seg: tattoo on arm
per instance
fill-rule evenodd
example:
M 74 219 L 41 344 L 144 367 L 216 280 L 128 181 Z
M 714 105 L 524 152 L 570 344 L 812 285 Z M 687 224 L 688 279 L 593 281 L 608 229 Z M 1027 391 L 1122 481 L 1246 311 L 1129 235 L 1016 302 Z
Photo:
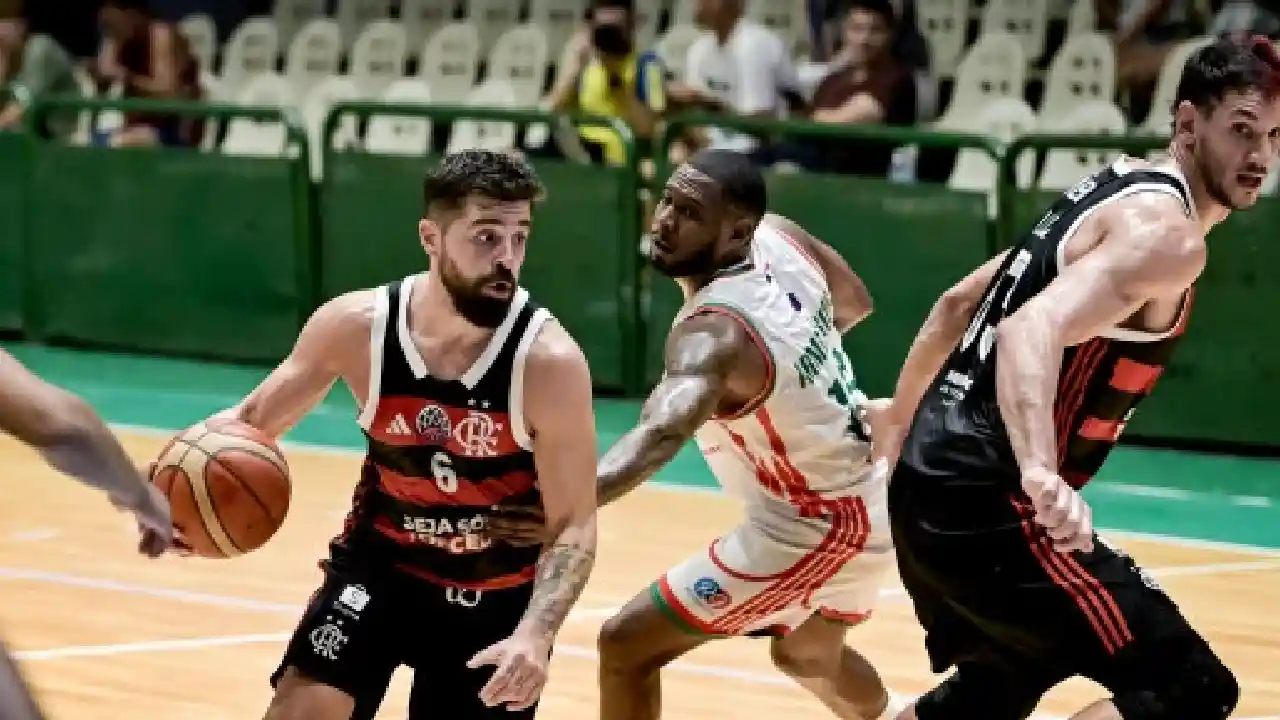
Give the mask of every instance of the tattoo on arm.
M 587 583 L 595 561 L 595 550 L 593 545 L 577 542 L 568 542 L 561 540 L 544 552 L 537 564 L 532 596 L 522 622 L 536 634 L 551 637 L 558 631 Z
M 652 392 L 644 407 L 639 423 L 606 452 L 597 465 L 598 501 L 602 506 L 612 502 L 644 482 L 674 457 L 681 447 L 714 413 L 725 392 L 728 379 L 744 343 L 750 342 L 736 321 L 720 315 L 703 314 L 692 317 L 675 329 L 668 343 L 665 378 Z

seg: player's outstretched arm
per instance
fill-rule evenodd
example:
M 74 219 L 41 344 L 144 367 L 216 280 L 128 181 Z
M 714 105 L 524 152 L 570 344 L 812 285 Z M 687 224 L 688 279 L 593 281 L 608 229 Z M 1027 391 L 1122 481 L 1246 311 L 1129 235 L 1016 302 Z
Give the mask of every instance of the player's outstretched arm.
M 873 302 L 868 290 L 861 279 L 838 252 L 806 231 L 803 227 L 783 216 L 770 213 L 763 220 L 801 244 L 804 249 L 822 270 L 832 296 L 836 328 L 843 334 L 870 315 L 873 310 Z
M 154 557 L 164 552 L 171 545 L 172 533 L 167 502 L 159 492 L 145 480 L 118 441 L 95 411 L 80 398 L 35 376 L 11 355 L 0 349 L 0 428 L 40 452 L 50 466 L 90 486 L 106 492 L 113 504 L 133 512 L 144 527 L 141 551 Z
M 558 324 L 548 322 L 535 340 L 526 362 L 523 404 L 542 498 L 548 541 L 537 563 L 531 598 L 523 617 L 510 637 L 485 649 L 470 660 L 468 666 L 496 665 L 495 671 L 479 695 L 490 706 L 506 704 L 509 710 L 522 710 L 536 702 L 546 681 L 550 650 L 555 637 L 587 583 L 594 564 L 596 549 L 595 431 L 591 380 L 587 362 L 579 346 Z
M 880 429 L 872 437 L 879 447 L 877 454 L 883 453 L 892 462 L 896 461 L 897 450 L 922 398 L 949 355 L 959 342 L 988 285 L 1006 257 L 1007 252 L 992 258 L 949 289 L 936 301 L 910 348 L 899 375 L 890 407 L 880 418 Z
M 701 425 L 712 416 L 729 389 L 730 378 L 745 348 L 755 348 L 739 321 L 719 313 L 701 313 L 686 319 L 673 329 L 666 344 L 665 375 L 648 397 L 637 425 L 615 443 L 599 462 L 596 470 L 600 505 L 611 503 L 639 485 L 670 461 Z
M 345 294 L 329 300 L 314 312 L 302 329 L 291 352 L 254 390 L 235 406 L 217 415 L 246 422 L 275 440 L 288 431 L 324 398 L 344 368 L 360 365 L 354 355 L 368 357 L 370 345 L 370 330 L 376 294 L 368 289 Z
M 1054 281 L 996 327 L 997 370 L 997 400 L 1018 465 L 1024 476 L 1033 472 L 1057 473 L 1057 440 L 1054 429 L 1053 408 L 1064 349 L 1099 335 L 1125 321 L 1151 299 L 1175 297 L 1189 288 L 1204 268 L 1206 252 L 1202 236 L 1192 222 L 1185 218 L 1179 201 L 1168 195 L 1140 194 L 1128 200 L 1113 213 L 1100 244 L 1060 271 Z

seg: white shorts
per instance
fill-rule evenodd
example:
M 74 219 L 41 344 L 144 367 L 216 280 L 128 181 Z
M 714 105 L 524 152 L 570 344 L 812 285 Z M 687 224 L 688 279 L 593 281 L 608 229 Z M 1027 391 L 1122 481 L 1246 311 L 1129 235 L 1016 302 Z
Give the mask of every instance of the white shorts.
M 745 522 L 660 577 L 651 588 L 652 599 L 670 620 L 690 632 L 721 636 L 752 634 L 785 635 L 815 614 L 853 624 L 866 620 L 873 610 L 886 574 L 895 566 L 886 505 L 881 496 L 872 501 L 852 498 L 847 509 L 819 518 L 780 517 L 775 513 L 750 511 Z

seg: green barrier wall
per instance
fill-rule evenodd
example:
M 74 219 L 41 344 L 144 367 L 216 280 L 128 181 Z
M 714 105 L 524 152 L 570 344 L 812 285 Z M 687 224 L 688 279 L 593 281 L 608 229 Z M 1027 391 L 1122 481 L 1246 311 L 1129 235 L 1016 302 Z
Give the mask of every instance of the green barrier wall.
M 20 330 L 23 326 L 24 259 L 22 250 L 24 206 L 24 190 L 26 171 L 25 153 L 26 138 L 20 134 L 0 132 L 0 331 Z
M 121 150 L 73 147 L 33 140 L 27 216 L 29 236 L 40 240 L 28 244 L 34 332 L 35 336 L 145 351 L 246 360 L 276 360 L 288 352 L 313 295 L 301 241 L 308 236 L 304 207 L 297 194 L 302 160 L 240 158 L 184 151 Z M 246 114 L 242 109 L 225 109 L 223 117 Z
M 583 348 L 591 365 L 595 387 L 614 391 L 628 388 L 635 373 L 634 312 L 630 308 L 639 216 L 634 169 L 582 165 L 555 161 L 534 161 L 534 165 L 548 192 L 536 211 L 521 280 L 537 301 L 548 307 Z M 321 292 L 325 298 L 354 289 L 376 285 L 423 270 L 428 262 L 417 238 L 417 224 L 423 212 L 422 183 L 424 174 L 439 158 L 389 158 L 350 152 L 329 152 L 321 192 Z M 343 113 L 425 116 L 437 121 L 465 116 L 521 122 L 553 121 L 552 115 L 461 108 L 352 104 L 335 107 L 330 128 Z
M 875 312 L 844 338 L 862 390 L 874 396 L 891 394 L 907 350 L 934 302 L 946 289 L 989 258 L 996 245 L 984 195 L 949 191 L 939 184 L 896 185 L 883 180 L 805 173 L 801 174 L 772 174 L 768 177 L 770 209 L 793 220 L 841 253 L 866 283 L 875 303 Z M 870 128 L 750 121 L 726 121 L 716 117 L 715 125 L 750 131 L 832 137 L 884 139 L 936 147 L 977 147 L 997 156 L 998 151 L 989 139 L 970 136 L 904 131 L 894 128 Z M 682 300 L 674 282 L 645 267 L 643 288 L 649 293 L 645 318 L 646 378 L 651 384 L 661 375 L 664 340 Z M 692 115 L 672 120 L 667 141 L 683 126 L 710 123 L 708 118 Z M 669 175 L 669 166 L 660 177 Z

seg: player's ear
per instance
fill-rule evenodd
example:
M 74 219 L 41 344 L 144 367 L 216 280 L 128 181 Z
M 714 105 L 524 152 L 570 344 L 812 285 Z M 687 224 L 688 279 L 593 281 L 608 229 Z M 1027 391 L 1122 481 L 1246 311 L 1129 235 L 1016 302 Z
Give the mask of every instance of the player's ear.
M 434 221 L 428 218 L 421 218 L 418 224 L 418 233 L 421 245 L 428 256 L 433 257 L 437 254 L 443 241 L 443 228 Z
M 749 243 L 758 224 L 758 219 L 753 218 L 744 214 L 739 216 L 732 224 L 730 238 L 732 243 L 738 246 L 743 246 Z
M 1182 100 L 1175 109 L 1173 124 L 1174 135 L 1184 142 L 1190 141 L 1195 135 L 1197 122 L 1202 120 L 1200 112 L 1190 101 Z

